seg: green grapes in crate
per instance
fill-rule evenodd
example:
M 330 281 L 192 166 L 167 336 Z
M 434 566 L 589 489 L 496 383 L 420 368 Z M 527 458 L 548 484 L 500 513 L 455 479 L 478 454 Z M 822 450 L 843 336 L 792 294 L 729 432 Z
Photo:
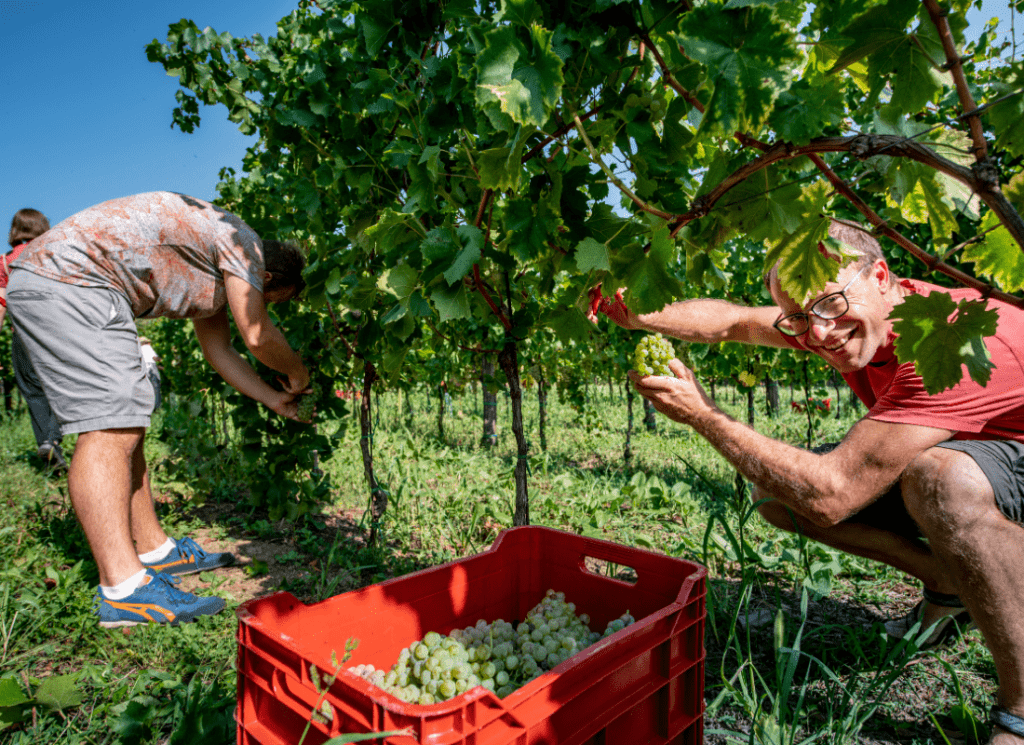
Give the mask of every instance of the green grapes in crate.
M 501 619 L 489 623 L 482 619 L 474 626 L 453 630 L 448 637 L 433 631 L 401 651 L 397 662 L 388 672 L 366 665 L 351 666 L 350 671 L 406 702 L 427 705 L 447 700 L 480 684 L 502 698 L 566 660 L 577 652 L 635 622 L 628 612 L 609 623 L 603 636 L 590 630 L 587 614 L 576 615 L 574 604 L 565 601 L 564 593 L 548 590 L 546 597 L 528 613 L 524 621 L 515 626 Z
M 307 422 L 312 420 L 315 410 L 316 403 L 320 396 L 321 392 L 319 384 L 312 384 L 312 393 L 303 395 L 299 401 L 297 411 L 297 416 L 299 420 Z
M 644 376 L 653 375 L 674 376 L 667 363 L 677 355 L 671 342 L 659 333 L 645 336 L 636 347 L 633 361 L 634 369 Z

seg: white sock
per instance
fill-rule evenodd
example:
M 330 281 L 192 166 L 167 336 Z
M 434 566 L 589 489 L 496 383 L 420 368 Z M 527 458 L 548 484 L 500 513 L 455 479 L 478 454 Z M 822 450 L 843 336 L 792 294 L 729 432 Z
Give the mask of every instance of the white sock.
M 113 587 L 109 587 L 100 585 L 100 589 L 104 597 L 109 600 L 120 600 L 132 594 L 142 583 L 147 574 L 147 570 L 145 568 Z
M 140 560 L 144 563 L 152 563 L 166 557 L 175 548 L 176 543 L 172 538 L 168 537 L 164 543 L 159 547 L 149 552 L 138 555 Z

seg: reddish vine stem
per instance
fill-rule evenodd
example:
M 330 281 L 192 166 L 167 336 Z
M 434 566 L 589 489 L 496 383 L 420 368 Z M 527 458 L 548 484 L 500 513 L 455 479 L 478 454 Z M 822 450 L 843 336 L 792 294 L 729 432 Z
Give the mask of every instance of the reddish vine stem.
M 337 333 L 338 338 L 340 338 L 347 348 L 350 357 L 353 356 L 359 357 L 356 351 L 346 337 L 335 315 L 331 304 L 328 302 L 326 306 L 329 315 Z
M 473 272 L 476 289 L 478 290 L 492 311 L 499 320 L 506 331 L 511 330 L 511 324 L 499 307 L 495 303 L 491 296 L 487 291 L 480 275 L 479 264 L 473 264 Z
M 662 72 L 663 77 L 673 90 L 692 106 L 704 114 L 705 108 L 701 102 L 679 83 L 669 71 L 666 62 L 656 47 L 651 40 L 647 32 L 643 31 L 639 34 L 643 42 L 651 51 Z
M 630 76 L 627 81 L 626 86 L 633 82 L 639 73 L 640 67 L 639 65 L 634 67 L 632 72 Z M 645 53 L 645 47 L 643 42 L 639 46 L 639 58 L 642 63 Z
M 994 287 L 972 277 L 933 256 L 893 229 L 858 196 L 852 190 L 817 154 L 808 154 L 809 158 L 831 183 L 838 193 L 842 194 L 875 228 L 877 232 L 886 236 L 898 244 L 923 263 L 929 270 L 939 272 L 948 276 L 965 286 L 981 291 L 984 296 L 994 298 L 1015 306 L 1024 308 L 1024 299 L 996 290 Z
M 953 78 L 963 112 L 973 112 L 977 107 L 969 88 L 963 69 L 962 61 L 957 52 L 947 18 L 948 11 L 941 9 L 936 0 L 922 0 L 933 24 L 937 29 L 947 62 L 947 66 Z M 968 116 L 968 121 L 976 159 L 979 163 L 987 160 L 988 148 L 979 114 Z
M 483 214 L 490 199 L 493 193 L 493 189 L 485 189 L 482 195 L 476 216 L 473 223 L 475 227 L 479 227 L 483 218 Z

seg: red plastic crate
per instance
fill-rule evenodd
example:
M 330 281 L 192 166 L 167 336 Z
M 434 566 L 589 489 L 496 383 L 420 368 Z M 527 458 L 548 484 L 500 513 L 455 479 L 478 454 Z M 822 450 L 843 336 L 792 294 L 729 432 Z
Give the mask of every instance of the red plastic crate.
M 358 639 L 358 647 L 325 695 L 327 718 L 320 717 L 309 728 L 304 745 L 320 745 L 336 735 L 408 729 L 411 734 L 372 741 L 392 745 L 699 745 L 703 740 L 705 569 L 699 564 L 542 527 L 522 527 L 504 531 L 485 553 L 347 593 L 307 607 L 287 591 L 249 601 L 238 608 L 238 745 L 297 745 L 320 699 L 311 677 L 312 664 L 323 678 L 333 673 L 332 652 L 341 660 L 348 638 Z M 427 706 L 405 703 L 346 670 L 350 666 L 366 663 L 389 670 L 401 650 L 430 631 L 446 633 L 482 619 L 519 622 L 550 588 L 564 592 L 580 613 L 588 613 L 595 631 L 628 610 L 638 621 L 579 653 L 502 700 L 480 686 L 445 702 Z M 593 573 L 591 559 L 633 568 L 636 582 L 628 582 Z

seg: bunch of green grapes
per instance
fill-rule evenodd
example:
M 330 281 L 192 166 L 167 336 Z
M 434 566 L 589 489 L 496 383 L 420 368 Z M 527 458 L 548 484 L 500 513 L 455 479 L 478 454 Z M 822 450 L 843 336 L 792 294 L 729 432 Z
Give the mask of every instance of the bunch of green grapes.
M 321 392 L 319 384 L 315 383 L 311 386 L 312 392 L 309 394 L 304 394 L 299 401 L 297 411 L 297 416 L 299 420 L 307 422 L 312 420 L 315 410 L 316 403 L 320 396 Z
M 566 603 L 564 593 L 548 590 L 544 599 L 528 612 L 525 620 L 516 627 L 501 619 L 489 623 L 482 619 L 474 626 L 453 630 L 448 637 L 432 631 L 401 652 L 397 663 L 386 673 L 369 665 L 356 666 L 348 669 L 405 702 L 427 705 L 449 699 L 479 684 L 502 698 L 604 637 L 588 628 L 589 618 L 586 614 L 576 615 L 574 603 Z M 603 636 L 608 636 L 634 621 L 628 613 L 610 623 Z
M 650 375 L 673 376 L 668 366 L 669 361 L 676 356 L 672 343 L 660 334 L 660 333 L 645 336 L 636 347 L 633 361 L 634 369 L 642 375 L 646 376 Z

